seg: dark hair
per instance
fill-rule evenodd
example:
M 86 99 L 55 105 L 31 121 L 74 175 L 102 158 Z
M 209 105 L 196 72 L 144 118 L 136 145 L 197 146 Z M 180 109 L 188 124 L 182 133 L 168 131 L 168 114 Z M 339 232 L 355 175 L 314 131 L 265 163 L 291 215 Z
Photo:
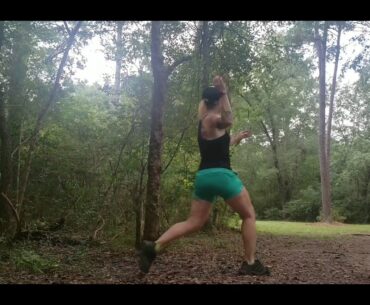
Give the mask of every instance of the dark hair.
M 203 89 L 202 98 L 204 100 L 207 107 L 208 108 L 213 108 L 217 103 L 220 98 L 223 94 L 223 93 L 213 86 Z

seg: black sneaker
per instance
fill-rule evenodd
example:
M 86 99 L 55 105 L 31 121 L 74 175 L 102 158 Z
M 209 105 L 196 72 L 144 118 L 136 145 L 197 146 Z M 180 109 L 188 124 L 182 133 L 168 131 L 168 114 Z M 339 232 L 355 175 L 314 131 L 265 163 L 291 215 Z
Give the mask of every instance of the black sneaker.
M 270 270 L 262 264 L 259 260 L 255 260 L 254 264 L 250 265 L 245 261 L 243 262 L 241 267 L 239 270 L 238 274 L 241 275 L 270 275 Z
M 139 267 L 142 272 L 147 273 L 148 273 L 152 263 L 156 257 L 155 244 L 154 242 L 150 241 L 143 241 L 139 254 Z

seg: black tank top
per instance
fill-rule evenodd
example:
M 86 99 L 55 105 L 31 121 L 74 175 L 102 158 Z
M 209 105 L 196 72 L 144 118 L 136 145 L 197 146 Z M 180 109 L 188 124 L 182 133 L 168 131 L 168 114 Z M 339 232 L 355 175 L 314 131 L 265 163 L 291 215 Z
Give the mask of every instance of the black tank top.
M 200 151 L 201 159 L 201 164 L 200 162 L 199 170 L 210 168 L 224 168 L 231 169 L 230 164 L 229 145 L 230 147 L 230 137 L 227 132 L 222 136 L 212 140 L 209 140 L 202 138 L 201 131 L 202 121 L 199 121 L 198 130 L 198 143 Z

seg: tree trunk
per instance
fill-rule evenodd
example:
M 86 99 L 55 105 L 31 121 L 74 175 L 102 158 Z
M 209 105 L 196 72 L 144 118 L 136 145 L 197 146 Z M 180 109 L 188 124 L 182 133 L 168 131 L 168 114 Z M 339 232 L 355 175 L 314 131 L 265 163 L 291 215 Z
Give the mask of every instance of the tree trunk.
M 209 26 L 209 22 L 207 21 L 203 21 L 202 23 L 201 46 L 200 51 L 202 63 L 202 78 L 201 83 L 202 89 L 210 85 L 209 82 L 209 76 L 210 56 L 209 51 L 210 47 Z
M 291 198 L 291 190 L 288 181 L 284 179 L 282 175 L 280 163 L 278 158 L 277 145 L 277 134 L 272 115 L 268 108 L 267 112 L 269 116 L 270 123 L 272 131 L 272 136 L 269 132 L 266 125 L 262 119 L 260 122 L 262 129 L 266 136 L 269 142 L 272 152 L 273 156 L 273 160 L 274 166 L 277 171 L 276 176 L 279 190 L 280 200 L 280 208 L 283 208 L 283 203 L 288 202 Z M 250 107 L 253 107 L 250 101 L 246 99 L 243 95 L 240 96 L 247 102 Z
M 115 74 L 115 80 L 113 96 L 112 101 L 113 105 L 118 106 L 120 101 L 121 81 L 121 69 L 123 54 L 123 53 L 122 30 L 124 22 L 122 21 L 117 21 L 116 23 L 117 27 L 116 36 L 117 34 L 116 43 L 116 50 L 115 59 L 116 63 Z
M 325 119 L 326 97 L 326 45 L 327 39 L 328 25 L 326 21 L 324 25 L 324 31 L 322 39 L 319 34 L 319 30 L 318 23 L 316 23 L 315 28 L 315 41 L 318 55 L 319 59 L 319 146 L 320 166 L 321 188 L 322 195 L 323 217 L 323 222 L 331 222 L 331 200 L 330 177 L 329 169 L 326 154 L 326 144 Z
M 143 238 L 143 233 L 142 235 L 143 229 L 143 216 L 144 212 L 143 207 L 144 209 L 143 202 L 141 196 L 140 197 L 138 201 L 135 201 L 136 206 L 135 215 L 135 248 L 138 249 L 139 249 Z
M 160 22 L 158 21 L 153 21 L 151 31 L 151 59 L 154 81 L 151 115 L 151 129 L 148 158 L 148 172 L 147 191 L 145 211 L 145 222 L 143 239 L 148 240 L 154 240 L 158 238 L 159 234 L 159 201 L 160 189 L 161 167 L 161 161 L 163 142 L 163 111 L 167 86 L 167 73 L 164 64 L 164 60 L 161 51 Z
M 0 83 L 0 139 L 1 143 L 0 150 L 0 194 L 4 193 L 6 195 L 9 189 L 11 182 L 12 173 L 11 160 L 11 145 L 10 136 L 8 128 L 8 123 L 6 115 L 3 89 L 3 84 Z M 3 232 L 8 225 L 7 223 L 10 219 L 11 212 L 9 207 L 4 196 L 0 196 L 0 232 Z M 0 57 L 2 53 L 2 47 L 4 43 L 4 21 L 0 21 Z
M 22 119 L 20 126 L 20 129 L 18 143 L 17 160 L 16 179 L 16 204 L 18 208 L 19 200 L 19 192 L 20 182 L 21 164 L 21 156 L 22 146 L 23 128 L 23 116 Z
M 334 68 L 333 78 L 332 83 L 330 99 L 329 112 L 327 126 L 326 146 L 326 150 L 327 160 L 329 168 L 330 168 L 331 146 L 331 136 L 332 120 L 334 109 L 334 97 L 336 92 L 336 88 L 337 74 L 339 60 L 340 50 L 340 41 L 342 28 L 342 24 L 343 23 L 339 22 L 338 27 L 336 50 Z
M 269 141 L 273 156 L 273 161 L 275 169 L 277 170 L 276 175 L 279 189 L 280 199 L 281 200 L 280 204 L 280 208 L 282 208 L 284 203 L 289 201 L 291 196 L 289 186 L 286 180 L 285 183 L 281 173 L 281 169 L 278 157 L 276 141 L 276 135 L 274 130 L 271 136 L 266 126 L 262 120 L 261 119 L 260 123 L 265 134 Z
M 39 131 L 41 130 L 42 124 L 49 109 L 54 102 L 57 91 L 61 84 L 59 84 L 68 56 L 68 54 L 75 40 L 75 38 L 80 27 L 81 27 L 82 21 L 78 21 L 75 26 L 71 32 L 69 37 L 67 41 L 66 48 L 64 51 L 63 56 L 58 69 L 55 81 L 48 100 L 44 108 L 40 112 L 38 117 L 31 137 L 29 146 L 25 162 L 25 168 L 23 176 L 21 180 L 21 184 L 19 198 L 19 209 L 18 214 L 23 215 L 22 210 L 24 197 L 26 189 L 28 184 L 28 180 L 31 168 L 31 164 L 34 150 L 35 150 L 37 143 Z
M 2 88 L 0 88 L 0 138 L 1 142 L 0 163 L 0 194 L 2 193 L 7 194 L 9 190 L 11 182 L 12 171 L 11 160 L 11 149 L 10 136 L 8 131 L 7 120 L 5 110 L 5 101 L 4 103 Z M 0 231 L 2 231 L 7 227 L 7 223 L 10 219 L 10 211 L 4 197 L 0 195 Z
M 148 141 L 145 130 L 146 130 L 150 127 L 146 123 L 145 109 L 140 108 L 141 130 L 142 133 L 138 135 L 141 139 L 141 153 L 140 166 L 141 166 L 139 179 L 137 183 L 138 184 L 136 195 L 135 193 L 133 197 L 134 201 L 135 221 L 135 245 L 136 249 L 139 249 L 143 238 L 144 212 L 144 201 L 143 195 L 145 191 L 144 180 L 145 174 L 145 170 L 147 167 L 146 152 L 146 148 Z M 140 96 L 140 105 L 144 105 L 145 98 L 145 89 L 141 81 Z M 144 77 L 140 68 L 139 74 L 140 78 Z
M 143 182 L 145 169 L 145 165 L 142 159 L 141 170 L 139 180 L 137 184 L 136 191 L 134 195 L 135 215 L 135 221 L 136 219 L 135 228 L 135 246 L 138 250 L 140 246 L 142 241 L 143 235 L 143 220 L 144 210 L 142 194 L 144 190 L 143 186 Z
M 162 165 L 163 131 L 163 114 L 164 106 L 167 90 L 167 84 L 168 78 L 177 66 L 191 59 L 191 56 L 185 56 L 174 61 L 173 65 L 167 66 L 164 65 L 164 59 L 161 48 L 160 25 L 160 21 L 153 21 L 151 31 L 151 60 L 154 82 L 152 99 L 151 118 L 151 131 L 149 144 L 148 161 L 148 172 L 147 189 L 145 209 L 145 219 L 143 239 L 148 240 L 154 240 L 158 238 L 159 234 L 159 208 L 160 182 Z
M 272 137 L 268 137 L 270 141 L 271 149 L 272 147 L 274 165 L 277 170 L 277 176 L 279 187 L 279 191 L 282 202 L 282 205 L 290 200 L 291 198 L 291 192 L 289 183 L 286 177 L 284 178 L 278 156 L 277 148 L 278 138 L 278 133 L 276 129 L 276 125 L 273 118 L 270 107 L 269 107 L 267 111 L 270 122 L 271 129 L 272 133 Z M 267 130 L 265 127 L 265 134 Z

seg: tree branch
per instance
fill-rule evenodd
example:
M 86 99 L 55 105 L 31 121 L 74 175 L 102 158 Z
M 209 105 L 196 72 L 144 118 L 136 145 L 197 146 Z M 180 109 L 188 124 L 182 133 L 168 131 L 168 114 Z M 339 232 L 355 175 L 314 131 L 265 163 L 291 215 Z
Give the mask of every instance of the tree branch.
M 11 201 L 7 196 L 6 194 L 2 193 L 1 194 L 5 199 L 11 209 L 14 216 L 16 220 L 17 224 L 17 232 L 19 231 L 20 227 L 20 220 L 19 215 L 17 211 Z
M 63 21 L 64 24 L 67 31 L 70 36 L 71 34 L 71 32 L 69 28 L 67 23 L 65 22 L 67 21 Z
M 273 142 L 274 143 L 270 135 L 268 130 L 267 129 L 267 128 L 263 121 L 261 119 L 260 123 L 269 141 L 271 146 L 273 146 Z
M 123 141 L 121 146 L 118 158 L 117 163 L 111 178 L 111 181 L 108 187 L 104 193 L 103 197 L 104 199 L 103 198 L 104 202 L 116 178 L 118 170 L 121 160 L 124 149 L 129 141 L 133 132 L 135 128 L 135 121 L 133 120 L 129 131 Z M 136 115 L 135 113 L 134 118 Z
M 98 232 L 102 230 L 105 225 L 105 221 L 103 217 L 100 214 L 99 217 L 102 221 L 102 222 L 101 226 L 97 228 L 94 232 L 93 237 L 92 235 L 92 240 L 96 240 L 97 238 L 97 236 Z
M 188 55 L 176 60 L 175 61 L 173 64 L 167 67 L 167 74 L 168 76 L 173 72 L 176 67 L 183 63 L 192 59 L 192 56 Z
M 260 123 L 264 132 L 267 137 L 270 144 L 272 146 L 274 143 L 265 124 L 264 124 L 263 120 L 260 120 Z M 250 107 L 252 107 L 252 105 L 243 94 L 239 93 L 239 97 L 240 96 L 247 102 Z
M 189 127 L 190 126 L 186 126 L 182 131 L 180 138 L 174 151 L 174 152 L 169 161 L 165 167 L 162 171 L 162 175 L 165 172 L 172 162 L 172 161 L 176 155 L 181 143 L 183 138 L 186 131 Z

